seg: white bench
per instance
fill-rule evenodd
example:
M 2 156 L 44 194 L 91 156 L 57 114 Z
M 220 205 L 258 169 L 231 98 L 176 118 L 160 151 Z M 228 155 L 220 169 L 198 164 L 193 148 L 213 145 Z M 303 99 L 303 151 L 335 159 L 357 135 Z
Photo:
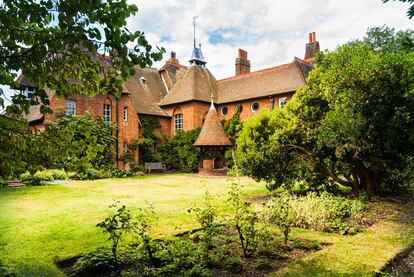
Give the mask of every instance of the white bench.
M 160 162 L 145 162 L 145 172 L 149 171 L 148 172 L 150 175 L 151 171 L 152 170 L 163 170 L 165 173 L 166 169 L 166 165 L 164 165 Z

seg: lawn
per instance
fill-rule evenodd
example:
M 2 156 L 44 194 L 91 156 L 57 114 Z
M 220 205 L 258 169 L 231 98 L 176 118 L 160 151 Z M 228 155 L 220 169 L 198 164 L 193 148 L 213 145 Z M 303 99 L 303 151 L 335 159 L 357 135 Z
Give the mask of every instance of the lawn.
M 106 236 L 95 226 L 108 215 L 108 207 L 115 199 L 131 208 L 146 205 L 147 201 L 152 203 L 159 217 L 159 226 L 156 230 L 158 235 L 170 234 L 190 229 L 195 223 L 187 211 L 192 201 L 197 202 L 203 195 L 205 186 L 212 192 L 218 195 L 217 204 L 224 210 L 226 194 L 228 188 L 226 178 L 201 178 L 196 175 L 154 175 L 123 179 L 108 179 L 92 181 L 71 181 L 62 185 L 33 187 L 18 189 L 5 189 L 0 191 L 0 264 L 4 267 L 20 276 L 55 276 L 61 274 L 55 265 L 53 260 L 67 258 L 94 249 L 99 246 L 106 244 Z M 264 185 L 247 178 L 242 178 L 246 195 L 259 195 L 267 192 Z
M 155 230 L 159 236 L 181 232 L 193 228 L 195 223 L 187 211 L 191 202 L 196 202 L 202 198 L 204 186 L 217 195 L 216 203 L 222 209 L 226 209 L 225 199 L 228 186 L 225 178 L 199 178 L 197 175 L 154 175 L 123 179 L 88 181 L 73 181 L 60 185 L 0 190 L 0 263 L 4 267 L 20 276 L 56 276 L 61 274 L 53 261 L 74 256 L 107 244 L 105 236 L 95 225 L 108 215 L 108 205 L 117 200 L 131 208 L 142 206 L 149 202 L 153 203 L 159 217 L 159 223 Z M 379 271 L 391 258 L 414 241 L 414 233 L 412 215 L 414 206 L 410 203 L 405 205 L 394 215 L 373 225 L 363 232 L 353 236 L 345 236 L 317 232 L 295 228 L 292 237 L 316 240 L 321 243 L 330 244 L 319 251 L 312 253 L 274 274 L 278 276 L 338 276 L 342 275 L 371 276 L 373 272 Z M 253 200 L 266 193 L 264 184 L 255 182 L 247 178 L 242 178 L 244 194 Z

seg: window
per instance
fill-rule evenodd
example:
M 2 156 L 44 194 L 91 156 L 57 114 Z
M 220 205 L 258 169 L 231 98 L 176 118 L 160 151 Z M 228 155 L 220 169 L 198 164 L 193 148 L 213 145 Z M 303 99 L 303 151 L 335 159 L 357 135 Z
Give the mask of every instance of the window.
M 251 105 L 251 109 L 253 112 L 257 112 L 259 109 L 259 103 L 257 102 L 253 102 Z
M 236 113 L 239 109 L 240 113 L 243 111 L 243 106 L 241 104 L 237 104 L 235 107 L 235 109 Z
M 287 97 L 281 97 L 283 98 L 279 98 L 279 107 L 282 108 L 287 104 Z
M 104 104 L 103 116 L 105 121 L 111 121 L 111 105 L 107 104 Z
M 71 116 L 76 114 L 76 101 L 72 100 L 68 100 L 67 98 L 66 103 L 66 110 L 65 114 Z
M 124 122 L 127 122 L 128 120 L 128 108 L 126 107 L 124 107 L 123 114 L 123 118 Z
M 147 81 L 145 77 L 141 77 L 140 80 L 140 81 L 142 85 L 146 85 L 147 83 Z
M 33 99 L 34 95 L 34 94 L 36 90 L 34 87 L 25 87 L 25 88 L 21 90 L 24 95 L 29 99 Z
M 123 152 L 124 160 L 126 157 L 128 149 L 128 145 L 127 142 L 124 142 L 123 147 Z
M 221 113 L 224 117 L 225 116 L 228 114 L 228 107 L 222 107 L 221 109 Z
M 174 115 L 174 131 L 176 132 L 180 130 L 183 130 L 183 115 L 181 114 L 178 114 Z

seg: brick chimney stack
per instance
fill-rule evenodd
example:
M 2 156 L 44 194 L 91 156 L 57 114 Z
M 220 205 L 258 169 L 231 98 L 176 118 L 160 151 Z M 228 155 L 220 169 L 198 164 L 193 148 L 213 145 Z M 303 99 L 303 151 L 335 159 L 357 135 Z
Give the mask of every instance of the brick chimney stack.
M 320 46 L 318 41 L 316 41 L 316 33 L 314 32 L 310 33 L 309 34 L 309 41 L 306 45 L 306 47 L 305 60 L 310 59 L 314 59 L 316 55 L 320 50 Z
M 250 62 L 247 57 L 247 51 L 242 49 L 238 49 L 238 57 L 236 58 L 235 65 L 236 76 L 241 74 L 250 73 Z
M 179 64 L 179 62 L 177 58 L 176 57 L 176 52 L 172 51 L 171 50 L 171 55 L 168 61 L 168 62 L 176 64 Z

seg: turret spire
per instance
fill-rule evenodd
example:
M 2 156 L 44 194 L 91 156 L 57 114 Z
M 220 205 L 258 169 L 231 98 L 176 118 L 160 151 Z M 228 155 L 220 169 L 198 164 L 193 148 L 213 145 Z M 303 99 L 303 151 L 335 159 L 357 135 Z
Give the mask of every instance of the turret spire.
M 206 62 L 201 51 L 201 44 L 199 44 L 199 48 L 196 47 L 196 38 L 195 34 L 196 26 L 196 20 L 198 17 L 199 16 L 195 16 L 194 18 L 193 16 L 193 50 L 192 55 L 190 61 L 189 61 L 191 65 L 204 66 L 205 66 Z

